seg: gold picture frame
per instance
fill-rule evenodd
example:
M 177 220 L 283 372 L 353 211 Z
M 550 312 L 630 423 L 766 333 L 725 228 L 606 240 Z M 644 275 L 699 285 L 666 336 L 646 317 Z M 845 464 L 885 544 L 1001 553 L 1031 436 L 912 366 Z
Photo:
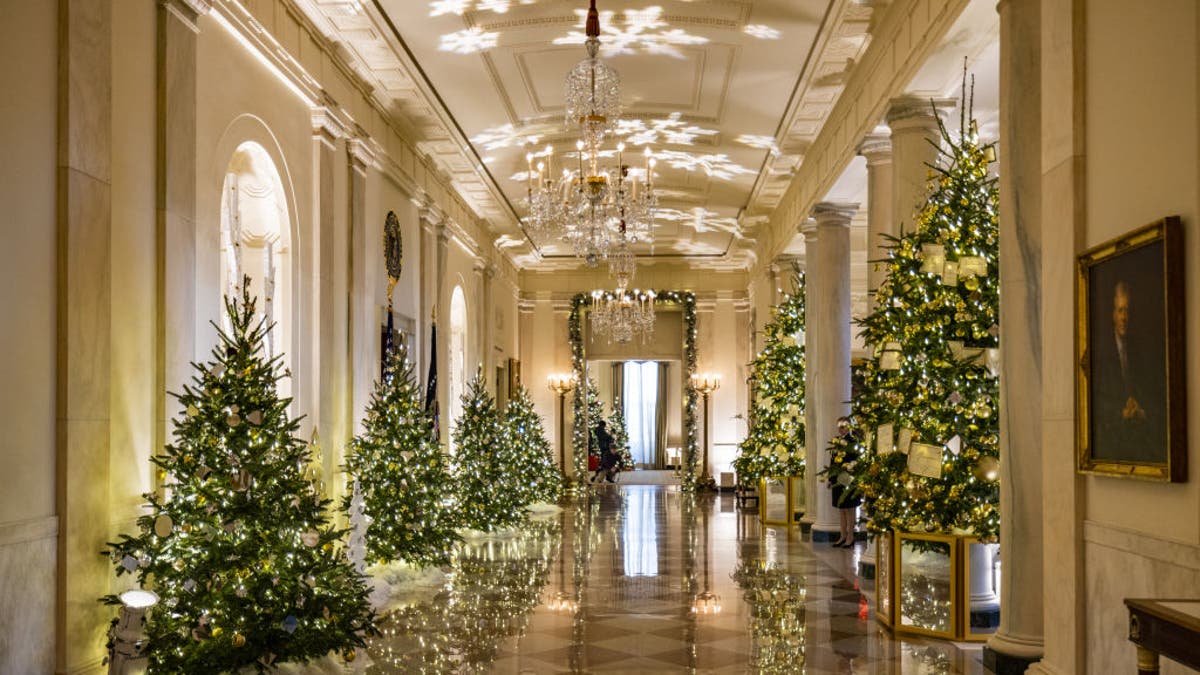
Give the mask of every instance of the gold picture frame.
M 998 592 L 994 599 L 995 611 L 978 610 L 972 604 L 972 591 L 976 569 L 974 563 L 978 556 L 983 556 L 990 567 L 984 574 L 995 574 L 994 556 L 992 551 L 998 551 L 998 545 L 994 542 L 986 542 L 976 537 L 962 537 L 961 589 L 959 625 L 962 629 L 958 638 L 965 641 L 980 642 L 987 641 L 999 628 L 1000 609 Z M 993 590 L 996 590 L 994 575 L 990 579 L 993 583 Z M 983 621 L 989 621 L 987 625 L 976 625 Z
M 1185 335 L 1182 227 L 1179 217 L 1171 216 L 1089 249 L 1077 257 L 1076 302 L 1076 428 L 1079 472 L 1166 482 L 1186 482 L 1187 471 Z
M 890 531 L 879 534 L 876 538 L 876 576 L 875 580 L 876 594 L 876 619 L 889 629 L 893 628 L 895 621 L 895 609 L 893 581 L 896 573 L 896 566 L 894 552 L 894 533 Z
M 788 476 L 772 476 L 763 479 L 760 484 L 759 496 L 760 514 L 761 523 L 767 525 L 790 526 L 792 502 L 791 495 L 791 482 Z
M 959 634 L 959 617 L 956 609 L 960 591 L 960 563 L 959 538 L 953 535 L 896 533 L 893 554 L 895 565 L 892 581 L 893 631 L 930 636 L 946 639 L 955 639 Z M 945 558 L 945 565 L 937 565 L 934 574 L 927 573 L 932 569 L 909 561 L 909 556 L 924 556 L 928 558 L 940 555 Z M 910 583 L 921 588 L 917 593 L 907 587 Z M 940 615 L 942 626 L 930 625 Z M 908 603 L 924 603 L 919 608 Z M 922 612 L 935 616 L 921 617 Z M 940 579 L 935 572 L 943 572 Z

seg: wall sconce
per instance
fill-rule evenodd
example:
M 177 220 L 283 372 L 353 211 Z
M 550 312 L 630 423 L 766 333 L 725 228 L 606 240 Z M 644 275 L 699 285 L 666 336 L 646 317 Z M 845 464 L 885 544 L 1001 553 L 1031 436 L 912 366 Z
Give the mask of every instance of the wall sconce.
M 128 673 L 144 671 L 146 666 L 144 625 L 147 613 L 160 599 L 154 592 L 140 589 L 132 589 L 118 595 L 123 605 L 117 618 L 109 629 L 109 656 L 108 671 L 109 675 L 124 675 Z

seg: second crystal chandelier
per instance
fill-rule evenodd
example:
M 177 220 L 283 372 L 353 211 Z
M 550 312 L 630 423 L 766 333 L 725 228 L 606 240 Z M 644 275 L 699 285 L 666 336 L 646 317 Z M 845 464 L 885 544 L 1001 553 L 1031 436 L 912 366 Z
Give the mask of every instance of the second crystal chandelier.
M 593 268 L 602 259 L 608 259 L 622 289 L 633 273 L 634 255 L 630 246 L 639 241 L 650 241 L 657 200 L 653 190 L 654 157 L 650 148 L 646 147 L 643 166 L 635 168 L 625 164 L 625 146 L 621 142 L 616 145 L 614 166 L 604 166 L 601 160 L 614 156 L 613 151 L 601 149 L 606 136 L 614 130 L 621 113 L 619 74 L 598 59 L 600 26 L 598 13 L 592 0 L 586 20 L 586 45 L 588 56 L 570 71 L 565 82 L 565 120 L 568 126 L 577 126 L 580 134 L 573 163 L 565 162 L 560 175 L 556 175 L 553 148 L 549 146 L 536 156 L 527 153 L 529 224 L 534 233 L 544 239 L 559 235 L 572 244 L 575 254 Z

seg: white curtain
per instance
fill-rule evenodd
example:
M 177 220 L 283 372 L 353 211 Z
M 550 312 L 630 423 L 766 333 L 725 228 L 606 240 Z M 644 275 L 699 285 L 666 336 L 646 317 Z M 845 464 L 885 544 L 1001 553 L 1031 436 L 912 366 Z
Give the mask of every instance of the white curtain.
M 624 364 L 623 402 L 633 461 L 643 467 L 653 465 L 656 451 L 657 423 L 656 417 L 658 394 L 658 364 L 652 361 L 630 362 Z

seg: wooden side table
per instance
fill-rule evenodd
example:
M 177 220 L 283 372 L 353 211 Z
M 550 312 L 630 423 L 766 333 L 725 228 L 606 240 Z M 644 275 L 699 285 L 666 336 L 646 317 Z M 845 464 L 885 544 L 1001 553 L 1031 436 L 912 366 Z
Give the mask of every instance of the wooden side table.
M 1163 656 L 1194 669 L 1200 669 L 1200 599 L 1128 599 L 1124 601 L 1129 611 L 1129 640 L 1137 646 L 1137 671 L 1139 675 L 1156 675 L 1159 671 L 1159 657 Z

